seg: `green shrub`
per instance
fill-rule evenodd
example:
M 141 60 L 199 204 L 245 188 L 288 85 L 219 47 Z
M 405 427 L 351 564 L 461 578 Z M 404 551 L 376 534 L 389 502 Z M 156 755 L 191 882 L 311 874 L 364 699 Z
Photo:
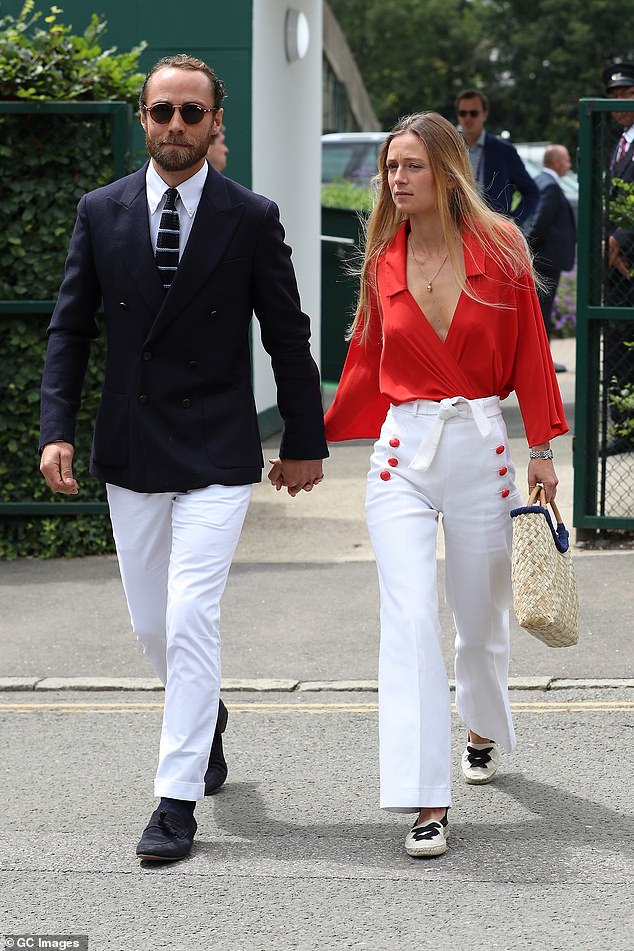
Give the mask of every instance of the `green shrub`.
M 371 187 L 364 187 L 348 181 L 342 180 L 321 185 L 321 203 L 324 207 L 371 212 L 373 206 L 374 194 Z
M 94 13 L 83 35 L 73 35 L 70 27 L 57 22 L 58 15 L 64 11 L 52 5 L 49 16 L 44 17 L 44 26 L 38 25 L 42 19 L 43 13 L 34 9 L 34 0 L 26 0 L 18 18 L 7 16 L 0 18 L 0 100 L 24 99 L 31 100 L 117 100 L 135 103 L 144 76 L 136 72 L 139 57 L 147 44 L 143 43 L 126 53 L 117 53 L 116 48 L 101 49 L 100 40 L 106 32 L 107 24 Z
M 0 299 L 5 303 L 0 318 L 0 442 L 4 449 L 0 462 L 0 501 L 53 501 L 63 507 L 65 499 L 51 494 L 38 471 L 39 388 L 46 344 L 45 335 L 49 314 L 12 314 L 6 302 L 52 300 L 58 292 L 77 202 L 83 193 L 113 180 L 114 167 L 109 116 L 37 114 L 0 114 L 0 174 L 3 186 L 1 231 L 5 240 L 0 275 Z M 99 46 L 107 25 L 94 14 L 83 36 L 73 36 L 70 28 L 57 22 L 59 8 L 53 6 L 46 17 L 27 0 L 19 17 L 0 17 L 0 100 L 112 100 L 135 101 L 143 76 L 136 72 L 139 55 L 145 44 L 123 54 Z M 22 556 L 53 557 L 92 554 L 114 550 L 109 521 L 106 515 L 0 517 L 0 559 Z M 99 398 L 105 355 L 103 335 L 94 345 L 77 426 L 75 470 L 81 493 L 71 501 L 104 501 L 104 486 L 88 474 L 91 432 Z

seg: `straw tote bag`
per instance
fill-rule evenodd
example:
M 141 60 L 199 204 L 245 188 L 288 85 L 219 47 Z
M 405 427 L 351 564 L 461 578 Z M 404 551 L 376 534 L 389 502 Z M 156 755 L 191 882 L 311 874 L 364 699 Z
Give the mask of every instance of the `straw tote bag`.
M 569 549 L 569 534 L 562 521 L 560 513 L 554 501 L 549 502 L 558 523 L 555 529 L 546 505 L 543 487 L 538 485 L 530 494 L 527 505 L 512 510 L 510 514 L 513 520 L 512 581 L 514 608 L 519 625 L 550 647 L 563 647 L 575 645 L 578 640 L 578 605 L 575 573 Z

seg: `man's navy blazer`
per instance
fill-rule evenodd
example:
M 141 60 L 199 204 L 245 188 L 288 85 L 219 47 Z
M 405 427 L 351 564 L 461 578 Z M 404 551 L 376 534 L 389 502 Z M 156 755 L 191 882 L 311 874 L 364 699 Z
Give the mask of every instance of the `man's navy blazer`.
M 539 271 L 541 266 L 551 271 L 570 271 L 575 262 L 576 230 L 572 208 L 561 187 L 552 175 L 542 171 L 536 180 L 540 193 L 540 202 L 537 214 L 531 226 L 531 245 L 535 254 L 535 264 Z
M 74 444 L 76 418 L 91 341 L 100 331 L 96 311 L 103 304 L 107 351 L 104 387 L 94 432 L 90 471 L 99 479 L 140 492 L 185 491 L 215 483 L 237 485 L 261 481 L 263 462 L 252 383 L 250 328 L 253 311 L 259 320 L 263 345 L 270 354 L 277 387 L 278 406 L 285 425 L 279 455 L 293 459 L 315 459 L 327 457 L 318 370 L 309 351 L 309 318 L 301 312 L 295 277 L 276 204 L 221 176 L 210 166 L 187 244 L 170 290 L 164 293 L 155 263 L 149 229 L 145 168 L 81 197 L 63 281 L 48 330 L 48 347 L 42 386 L 40 446 L 60 439 Z
M 489 133 L 485 133 L 484 154 L 484 194 L 489 204 L 495 211 L 512 216 L 519 226 L 525 226 L 537 209 L 539 198 L 539 192 L 535 182 L 527 171 L 516 149 L 509 143 Z M 516 209 L 511 212 L 513 195 L 516 190 L 522 195 L 521 199 Z

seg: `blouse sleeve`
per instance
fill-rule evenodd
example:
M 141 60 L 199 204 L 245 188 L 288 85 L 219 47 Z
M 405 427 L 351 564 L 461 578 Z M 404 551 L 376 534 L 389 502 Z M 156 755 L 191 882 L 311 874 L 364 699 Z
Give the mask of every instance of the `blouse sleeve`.
M 527 273 L 519 280 L 516 290 L 517 324 L 518 334 L 513 377 L 515 389 L 529 446 L 538 445 L 568 431 L 562 402 L 541 310 L 531 274 Z
M 325 415 L 326 437 L 328 441 L 378 437 L 390 404 L 388 398 L 383 396 L 380 391 L 379 375 L 382 350 L 382 330 L 376 293 L 372 291 L 370 302 L 370 321 L 366 340 L 362 343 L 356 335 L 351 339 L 347 355 L 334 401 Z

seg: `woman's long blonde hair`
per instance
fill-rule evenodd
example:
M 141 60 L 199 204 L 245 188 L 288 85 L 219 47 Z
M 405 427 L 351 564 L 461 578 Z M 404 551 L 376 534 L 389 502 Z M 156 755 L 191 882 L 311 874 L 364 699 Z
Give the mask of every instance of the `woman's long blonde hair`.
M 378 259 L 407 217 L 395 206 L 388 183 L 387 157 L 390 144 L 396 136 L 412 132 L 420 139 L 426 150 L 436 189 L 436 202 L 450 263 L 455 275 L 459 276 L 461 287 L 473 299 L 479 300 L 462 275 L 461 245 L 454 240 L 464 231 L 475 234 L 486 251 L 511 278 L 518 277 L 532 268 L 532 259 L 526 240 L 517 226 L 509 219 L 491 210 L 479 196 L 464 139 L 451 123 L 436 112 L 424 112 L 402 118 L 388 136 L 379 153 L 379 171 L 375 181 L 380 187 L 377 201 L 365 228 L 365 248 L 361 270 L 360 292 L 355 317 L 350 330 L 350 336 L 359 336 L 363 342 L 367 337 L 370 313 L 370 294 L 375 288 Z

